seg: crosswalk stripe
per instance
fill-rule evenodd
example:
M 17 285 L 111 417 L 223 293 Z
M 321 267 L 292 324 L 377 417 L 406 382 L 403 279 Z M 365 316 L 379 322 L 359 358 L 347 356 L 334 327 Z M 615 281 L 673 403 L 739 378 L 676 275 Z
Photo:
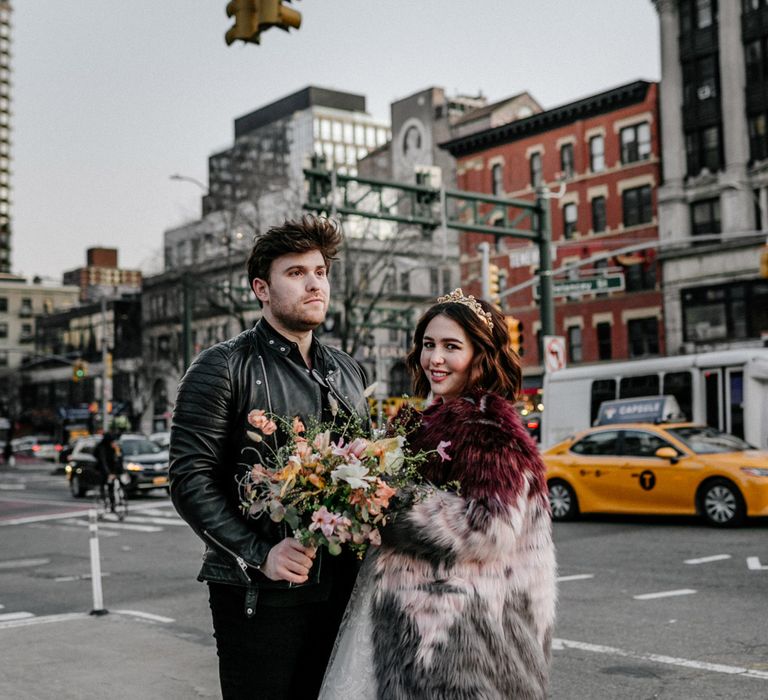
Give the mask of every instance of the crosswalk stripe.
M 177 519 L 154 517 L 127 515 L 124 522 L 148 523 L 150 524 L 174 526 L 184 526 L 188 525 L 184 521 Z
M 163 528 L 150 525 L 143 525 L 120 522 L 112 522 L 104 520 L 99 522 L 98 528 L 113 529 L 117 529 L 150 533 L 151 532 L 159 532 L 163 531 Z M 82 526 L 88 527 L 89 523 L 83 520 L 74 520 L 72 522 Z
M 33 613 L 27 612 L 17 612 L 15 613 L 10 613 L 0 614 L 0 622 L 5 622 L 12 621 L 34 617 Z

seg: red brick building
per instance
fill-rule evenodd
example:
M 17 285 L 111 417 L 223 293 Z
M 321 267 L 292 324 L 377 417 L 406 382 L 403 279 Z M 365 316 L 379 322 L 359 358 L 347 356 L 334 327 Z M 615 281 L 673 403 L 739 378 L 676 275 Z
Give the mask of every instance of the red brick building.
M 64 272 L 63 277 L 64 284 L 80 286 L 80 302 L 96 301 L 103 296 L 118 296 L 124 293 L 135 293 L 140 291 L 142 287 L 142 273 L 138 270 L 123 269 L 118 267 L 118 251 L 114 248 L 95 247 L 87 249 L 87 266 Z
M 545 185 L 553 196 L 550 200 L 553 269 L 575 264 L 605 252 L 604 258 L 581 265 L 555 277 L 555 334 L 565 336 L 569 364 L 664 354 L 662 296 L 654 241 L 658 241 L 656 193 L 660 178 L 660 158 L 657 83 L 638 81 L 537 114 L 442 144 L 457 160 L 457 188 L 517 199 L 534 200 L 537 184 Z M 465 233 L 461 237 L 461 278 L 465 291 L 480 295 L 478 243 L 485 240 L 492 244 L 491 260 L 506 274 L 506 290 L 532 279 L 538 270 L 538 246 L 521 239 L 505 237 L 496 241 L 488 234 Z M 502 310 L 524 322 L 524 371 L 528 387 L 539 386 L 542 372 L 539 312 L 534 285 L 504 297 Z M 640 250 L 620 252 L 635 244 Z M 495 223 L 492 214 L 487 223 Z

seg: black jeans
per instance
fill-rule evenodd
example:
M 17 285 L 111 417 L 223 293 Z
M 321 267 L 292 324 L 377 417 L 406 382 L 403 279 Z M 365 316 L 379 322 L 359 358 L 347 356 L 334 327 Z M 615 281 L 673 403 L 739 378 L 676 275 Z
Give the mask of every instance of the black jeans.
M 245 588 L 209 582 L 209 599 L 218 654 L 220 683 L 224 700 L 316 700 L 347 600 L 337 596 L 326 602 L 307 603 L 293 607 L 270 607 L 257 603 L 255 615 L 249 619 L 244 615 Z

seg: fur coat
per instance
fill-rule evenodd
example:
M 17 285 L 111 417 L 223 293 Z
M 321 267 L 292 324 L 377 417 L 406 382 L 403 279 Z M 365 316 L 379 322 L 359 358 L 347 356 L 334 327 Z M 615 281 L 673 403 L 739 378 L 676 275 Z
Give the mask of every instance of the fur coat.
M 423 469 L 424 476 L 438 486 L 458 481 L 459 490 L 434 490 L 404 506 L 382 533 L 383 543 L 375 562 L 372 614 L 375 673 L 379 700 L 537 700 L 545 697 L 555 612 L 555 560 L 544 468 L 535 446 L 510 402 L 494 394 L 477 393 L 426 409 L 407 441 L 415 449 L 434 450 L 441 441 L 451 441 L 445 462 L 435 453 Z

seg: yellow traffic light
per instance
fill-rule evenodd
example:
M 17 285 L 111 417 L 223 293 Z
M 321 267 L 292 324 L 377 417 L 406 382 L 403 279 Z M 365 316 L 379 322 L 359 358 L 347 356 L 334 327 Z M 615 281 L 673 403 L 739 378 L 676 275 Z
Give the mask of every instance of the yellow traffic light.
M 489 302 L 499 308 L 501 304 L 500 293 L 500 273 L 499 266 L 495 264 L 490 264 L 488 267 L 488 274 L 489 278 L 488 282 L 489 296 Z
M 111 352 L 106 353 L 105 368 L 105 373 L 107 378 L 113 378 L 113 356 Z
M 760 276 L 764 278 L 768 278 L 768 243 L 761 249 L 760 266 Z
M 511 347 L 521 358 L 524 354 L 524 346 L 523 325 L 522 321 L 509 315 L 506 320 L 510 348 Z
M 234 41 L 239 40 L 252 43 L 259 43 L 260 20 L 259 9 L 259 0 L 230 0 L 226 7 L 226 12 L 227 16 L 235 18 L 235 24 L 225 33 L 225 41 L 227 45 L 231 45 Z
M 266 29 L 272 26 L 276 26 L 281 29 L 288 31 L 291 27 L 297 29 L 300 27 L 302 18 L 301 13 L 289 7 L 285 6 L 283 0 L 262 0 L 261 5 L 261 13 L 259 25 L 260 30 Z

